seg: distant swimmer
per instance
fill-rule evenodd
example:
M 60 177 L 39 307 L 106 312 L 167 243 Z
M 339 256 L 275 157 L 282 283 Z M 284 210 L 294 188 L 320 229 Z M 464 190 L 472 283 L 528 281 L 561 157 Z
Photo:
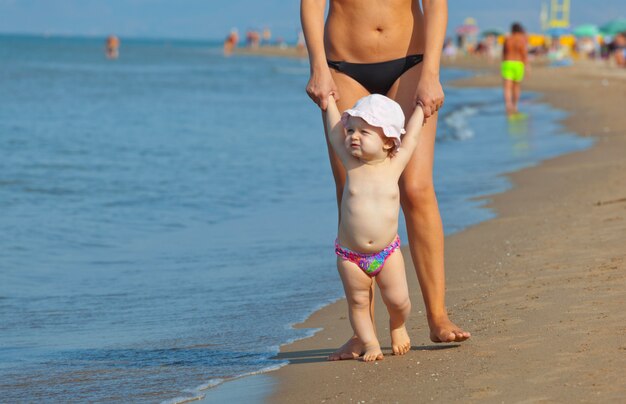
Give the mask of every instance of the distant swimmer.
M 234 27 L 226 38 L 224 42 L 224 55 L 228 56 L 229 55 L 233 52 L 234 48 L 236 48 L 239 41 L 239 39 L 238 30 Z
M 525 32 L 521 24 L 516 22 L 511 25 L 511 34 L 506 37 L 503 46 L 503 60 L 501 66 L 501 72 L 503 79 L 503 85 L 506 110 L 509 115 L 518 112 L 518 104 L 521 93 L 521 82 L 524 78 L 525 68 L 529 68 L 527 56 L 527 41 Z
M 268 46 L 271 44 L 271 40 L 272 36 L 271 31 L 268 27 L 265 27 L 262 33 L 262 37 L 261 42 L 262 45 Z
M 106 38 L 105 54 L 108 59 L 117 59 L 119 56 L 119 51 L 120 41 L 118 37 L 114 35 L 112 35 Z
M 297 38 L 297 43 L 296 48 L 299 54 L 302 55 L 306 55 L 307 53 L 305 37 L 303 32 L 299 30 Z

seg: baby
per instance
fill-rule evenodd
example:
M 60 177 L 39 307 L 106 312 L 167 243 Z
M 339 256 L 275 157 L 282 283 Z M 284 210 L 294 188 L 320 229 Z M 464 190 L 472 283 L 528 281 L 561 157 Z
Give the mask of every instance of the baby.
M 393 354 L 402 355 L 410 350 L 410 341 L 405 324 L 411 309 L 403 259 L 399 249 L 400 240 L 397 234 L 400 203 L 398 181 L 417 144 L 423 121 L 423 112 L 421 108 L 416 109 L 404 131 L 404 115 L 398 103 L 382 95 L 374 94 L 360 99 L 353 108 L 340 115 L 334 99 L 330 95 L 326 118 L 327 130 L 330 144 L 345 168 L 346 179 L 341 200 L 339 227 L 335 248 L 338 269 L 349 306 L 349 319 L 355 333 L 364 344 L 363 360 L 367 362 L 384 359 L 370 314 L 370 288 L 374 277 L 381 291 L 381 295 L 390 315 L 390 328 Z

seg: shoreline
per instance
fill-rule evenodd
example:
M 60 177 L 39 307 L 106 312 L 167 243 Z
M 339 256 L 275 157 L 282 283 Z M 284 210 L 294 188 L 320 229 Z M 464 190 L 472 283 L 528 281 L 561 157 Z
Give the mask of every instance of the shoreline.
M 511 331 L 530 320 L 527 316 L 543 307 L 540 294 L 525 293 L 543 272 L 534 268 L 532 281 L 510 271 L 521 263 L 533 267 L 541 261 L 543 270 L 563 267 L 553 253 L 538 257 L 515 252 L 530 249 L 538 240 L 528 228 L 545 226 L 554 221 L 564 226 L 562 216 L 561 208 L 580 209 L 582 203 L 565 203 L 561 200 L 572 185 L 611 194 L 589 206 L 605 206 L 610 209 L 617 227 L 623 230 L 625 218 L 618 189 L 603 189 L 591 174 L 574 181 L 584 169 L 578 165 L 597 163 L 607 150 L 614 152 L 601 168 L 610 172 L 614 181 L 623 185 L 626 181 L 616 178 L 625 164 L 616 151 L 625 146 L 624 120 L 615 108 L 605 108 L 605 99 L 591 99 L 590 106 L 582 104 L 572 92 L 586 94 L 607 87 L 604 75 L 576 66 L 557 69 L 538 66 L 522 87 L 540 94 L 538 99 L 570 114 L 560 123 L 568 130 L 581 136 L 595 135 L 596 143 L 585 151 L 570 153 L 544 161 L 536 166 L 506 174 L 514 187 L 509 191 L 483 197 L 492 201 L 486 206 L 497 212 L 497 217 L 446 237 L 447 285 L 448 308 L 452 319 L 473 332 L 472 340 L 459 344 L 433 344 L 427 339 L 428 331 L 423 312 L 423 303 L 408 255 L 404 249 L 414 310 L 408 325 L 413 341 L 412 351 L 403 358 L 388 357 L 374 366 L 352 361 L 328 364 L 324 358 L 350 336 L 343 299 L 314 313 L 297 328 L 323 328 L 315 336 L 283 346 L 277 359 L 290 359 L 290 364 L 270 374 L 277 380 L 277 387 L 269 402 L 305 401 L 309 402 L 359 400 L 371 401 L 408 400 L 418 395 L 440 399 L 496 399 L 506 395 L 507 399 L 522 400 L 531 398 L 552 400 L 568 397 L 575 400 L 594 397 L 605 392 L 612 393 L 606 399 L 617 399 L 626 389 L 617 376 L 597 380 L 578 373 L 580 365 L 574 365 L 576 353 L 592 351 L 591 343 L 578 343 L 578 349 L 568 353 L 568 366 L 555 373 L 553 367 L 545 365 L 545 379 L 535 376 L 537 385 L 520 384 L 519 377 L 539 368 L 539 359 L 549 357 L 551 339 L 533 335 L 532 342 Z M 500 86 L 496 63 L 490 64 L 445 63 L 446 67 L 479 70 L 478 76 L 456 81 L 452 86 L 469 87 Z M 614 229 L 611 247 L 601 255 L 606 259 L 593 271 L 595 276 L 608 271 L 616 279 L 623 279 L 624 255 L 617 246 L 620 232 Z M 500 365 L 508 363 L 506 350 L 511 361 L 526 351 L 540 351 L 537 363 L 522 364 L 503 373 L 501 367 L 484 372 L 491 361 Z M 625 349 L 626 344 L 589 356 L 589 372 L 593 373 Z M 521 305 L 505 308 L 501 316 L 484 316 L 471 307 L 477 304 L 491 307 L 495 298 L 503 306 Z M 611 72 L 610 79 L 619 80 L 609 96 L 617 107 L 624 92 L 626 77 Z M 379 320 L 387 317 L 379 300 L 376 306 L 381 343 L 388 353 L 389 341 Z M 568 373 L 588 382 L 588 386 L 574 378 L 573 385 L 587 387 L 572 390 L 568 383 L 548 388 L 546 381 L 569 380 Z M 589 122 L 583 125 L 584 115 L 602 114 L 601 122 L 618 121 L 614 129 Z M 509 299 L 500 297 L 499 287 L 508 286 L 514 279 L 517 295 Z M 576 82 L 563 83 L 562 72 L 568 80 L 583 77 L 597 82 L 576 88 Z M 568 284 L 580 279 L 581 270 L 561 274 Z M 610 289 L 613 297 L 604 303 L 615 310 L 621 300 L 614 298 L 618 286 Z M 554 175 L 564 170 L 569 171 L 570 187 Z M 622 314 L 613 331 L 623 331 L 626 323 Z M 541 288 L 544 293 L 553 286 L 547 278 Z M 528 201 L 533 205 L 535 216 L 526 214 Z M 511 230 L 512 222 L 518 222 L 523 231 Z M 577 254 L 565 248 L 561 252 L 567 257 Z M 543 313 L 541 326 L 551 325 L 545 321 L 550 316 Z M 494 330 L 502 345 L 494 347 Z M 615 374 L 619 375 L 618 361 L 613 360 Z M 458 380 L 467 380 L 469 375 L 472 382 L 459 385 Z M 546 196 L 545 201 L 528 196 Z M 367 383 L 374 374 L 377 383 Z M 583 192 L 588 199 L 594 192 Z M 562 325 L 563 331 L 574 325 Z M 467 259 L 468 252 L 476 257 Z M 599 258 L 587 256 L 593 262 Z M 592 294 L 595 300 L 602 297 Z
M 228 56 L 248 56 L 271 57 L 293 58 L 304 59 L 308 58 L 308 54 L 305 49 L 299 49 L 294 46 L 285 46 L 285 47 L 270 45 L 264 45 L 256 48 L 246 47 L 237 47 L 232 50 L 232 54 Z

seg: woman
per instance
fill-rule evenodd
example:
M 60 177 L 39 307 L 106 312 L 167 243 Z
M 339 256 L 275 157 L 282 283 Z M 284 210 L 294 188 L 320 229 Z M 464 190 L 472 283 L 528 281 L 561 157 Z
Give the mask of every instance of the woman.
M 423 0 L 423 13 L 417 0 L 392 0 L 383 2 L 376 0 L 331 0 L 326 25 L 324 19 L 326 0 L 301 0 L 301 21 L 309 55 L 311 74 L 306 91 L 314 102 L 325 112 L 329 93 L 334 95 L 340 111 L 350 108 L 358 99 L 372 92 L 382 93 L 395 100 L 401 105 L 408 120 L 417 102 L 422 106 L 426 120 L 418 146 L 400 181 L 401 201 L 406 220 L 410 249 L 425 303 L 431 340 L 435 342 L 465 341 L 471 334 L 462 330 L 449 320 L 445 304 L 445 291 L 443 230 L 432 180 L 433 155 L 438 111 L 443 104 L 444 97 L 439 78 L 439 63 L 447 24 L 447 2 L 443 0 Z M 363 350 L 361 342 L 354 336 L 328 358 L 332 360 L 351 359 L 359 356 Z M 336 185 L 337 201 L 341 198 L 345 177 L 342 167 L 332 149 L 328 147 L 330 161 Z

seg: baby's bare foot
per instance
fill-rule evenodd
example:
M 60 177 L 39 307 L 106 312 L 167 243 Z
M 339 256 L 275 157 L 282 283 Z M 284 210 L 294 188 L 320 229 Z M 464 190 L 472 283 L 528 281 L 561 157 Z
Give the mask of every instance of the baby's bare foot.
M 364 347 L 360 340 L 357 337 L 353 336 L 342 346 L 337 350 L 328 356 L 328 361 L 333 361 L 355 359 L 362 355 L 364 351 Z
M 370 362 L 384 359 L 384 357 L 379 344 L 380 343 L 376 342 L 365 348 L 365 352 L 362 357 L 363 362 Z
M 410 340 L 409 336 L 404 325 L 391 331 L 391 335 L 392 349 L 394 355 L 404 355 L 409 351 L 411 347 Z
M 442 342 L 461 342 L 466 340 L 471 337 L 470 333 L 463 330 L 450 321 L 448 317 L 446 316 L 436 319 L 428 319 L 430 330 L 430 338 L 432 341 L 437 343 Z

